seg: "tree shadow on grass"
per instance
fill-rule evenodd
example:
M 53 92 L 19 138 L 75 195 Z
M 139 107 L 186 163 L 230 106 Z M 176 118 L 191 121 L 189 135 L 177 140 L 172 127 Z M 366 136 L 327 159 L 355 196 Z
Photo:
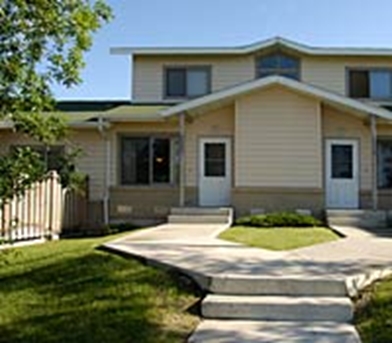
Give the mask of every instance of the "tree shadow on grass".
M 52 263 L 46 263 L 23 273 L 1 276 L 0 281 L 0 342 L 16 343 L 57 342 L 81 342 L 85 343 L 116 342 L 183 342 L 198 320 L 185 312 L 186 308 L 195 300 L 192 294 L 180 290 L 172 276 L 153 269 L 144 267 L 138 262 L 126 260 L 100 252 L 90 251 L 80 256 L 70 256 Z

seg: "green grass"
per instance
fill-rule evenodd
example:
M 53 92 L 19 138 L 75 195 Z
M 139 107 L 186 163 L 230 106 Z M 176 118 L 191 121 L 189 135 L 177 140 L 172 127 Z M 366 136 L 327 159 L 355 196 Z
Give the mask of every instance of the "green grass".
M 0 266 L 0 342 L 15 343 L 77 342 L 86 343 L 104 343 L 183 342 L 198 322 L 198 317 L 186 311 L 196 301 L 195 290 L 190 287 L 185 291 L 174 276 L 143 265 L 138 262 L 93 249 L 98 245 L 114 237 L 93 239 L 65 240 L 34 246 L 16 249 L 11 253 L 7 253 L 5 262 L 3 257 Z
M 272 250 L 288 250 L 312 245 L 332 241 L 339 238 L 334 232 L 326 228 L 258 228 L 235 226 L 222 233 L 219 237 L 231 241 L 254 247 Z
M 377 283 L 363 292 L 357 302 L 357 309 L 355 319 L 356 325 L 361 337 L 363 343 L 388 343 L 392 342 L 392 277 L 383 281 Z

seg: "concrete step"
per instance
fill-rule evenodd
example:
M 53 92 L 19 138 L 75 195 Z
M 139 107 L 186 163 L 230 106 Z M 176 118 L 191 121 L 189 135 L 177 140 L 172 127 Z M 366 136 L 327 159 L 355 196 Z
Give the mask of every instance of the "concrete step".
M 386 227 L 387 223 L 387 211 L 358 210 L 327 210 L 326 214 L 329 225 L 340 225 L 366 227 Z
M 349 298 L 339 297 L 300 297 L 278 296 L 238 296 L 216 295 L 210 294 L 202 301 L 202 314 L 204 318 L 225 319 L 240 319 L 282 321 L 323 321 L 348 322 L 352 320 L 353 316 L 353 307 Z
M 303 343 L 360 343 L 361 341 L 355 327 L 349 324 L 332 322 L 282 322 L 260 321 L 220 320 L 204 320 L 197 328 L 188 341 L 188 343 L 270 343 L 286 343 L 290 342 Z
M 313 296 L 331 296 L 344 297 L 348 295 L 345 280 L 335 280 L 320 278 L 301 278 L 250 276 L 234 275 L 216 275 L 211 278 L 209 289 L 210 292 L 218 294 L 247 295 L 282 295 Z
M 175 215 L 224 215 L 228 216 L 232 214 L 232 209 L 223 207 L 221 208 L 198 207 L 197 207 L 174 207 L 170 209 L 170 214 Z
M 172 214 L 168 216 L 168 223 L 175 224 L 191 224 L 195 223 L 206 224 L 225 224 L 229 223 L 229 219 L 227 215 L 178 215 Z

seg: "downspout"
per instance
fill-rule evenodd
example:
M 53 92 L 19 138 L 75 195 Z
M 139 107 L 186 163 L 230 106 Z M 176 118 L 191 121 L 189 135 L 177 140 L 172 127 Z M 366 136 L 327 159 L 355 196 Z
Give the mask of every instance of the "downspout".
M 98 121 L 98 130 L 100 133 L 104 143 L 105 156 L 104 177 L 103 201 L 103 217 L 105 225 L 109 225 L 109 201 L 110 169 L 110 157 L 111 151 L 110 146 L 110 142 L 104 121 L 102 117 L 103 116 L 99 116 Z
M 371 137 L 372 159 L 372 208 L 375 212 L 378 208 L 378 194 L 377 173 L 377 127 L 376 116 L 372 114 L 370 118 L 371 122 Z
M 179 136 L 180 141 L 179 148 L 180 169 L 179 188 L 179 206 L 184 208 L 185 204 L 185 190 L 186 176 L 186 172 L 185 167 L 186 169 L 185 156 L 185 114 L 184 112 L 179 114 Z

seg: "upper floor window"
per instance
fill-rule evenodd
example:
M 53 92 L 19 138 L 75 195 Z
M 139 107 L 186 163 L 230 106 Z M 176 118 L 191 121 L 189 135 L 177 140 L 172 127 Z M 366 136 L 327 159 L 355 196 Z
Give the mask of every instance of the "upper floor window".
M 358 70 L 349 70 L 348 77 L 348 86 L 349 96 L 355 98 L 385 99 L 392 99 L 392 69 L 380 69 L 368 70 L 360 69 Z
M 256 77 L 259 78 L 268 76 L 273 75 L 278 75 L 287 77 L 292 79 L 299 80 L 300 78 L 300 64 L 299 59 L 282 53 L 276 53 L 271 55 L 263 56 L 259 57 L 256 61 Z
M 192 66 L 190 67 L 170 67 L 165 69 L 165 98 L 191 98 L 201 96 L 210 93 L 211 87 L 211 71 L 209 67 L 198 67 Z

